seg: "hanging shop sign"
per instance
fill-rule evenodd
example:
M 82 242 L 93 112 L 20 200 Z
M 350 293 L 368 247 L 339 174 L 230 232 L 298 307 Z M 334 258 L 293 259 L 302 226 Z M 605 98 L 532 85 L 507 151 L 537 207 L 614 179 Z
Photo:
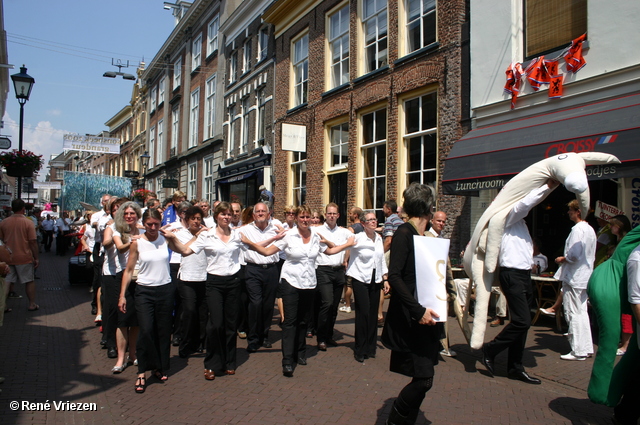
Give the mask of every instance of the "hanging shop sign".
M 62 188 L 61 182 L 39 182 L 35 181 L 34 183 L 33 181 L 33 187 L 36 189 L 47 189 L 51 190 L 60 189 Z
M 65 134 L 63 137 L 63 150 L 69 150 L 84 151 L 98 153 L 120 154 L 120 138 L 110 138 L 97 136 L 93 136 L 73 134 Z

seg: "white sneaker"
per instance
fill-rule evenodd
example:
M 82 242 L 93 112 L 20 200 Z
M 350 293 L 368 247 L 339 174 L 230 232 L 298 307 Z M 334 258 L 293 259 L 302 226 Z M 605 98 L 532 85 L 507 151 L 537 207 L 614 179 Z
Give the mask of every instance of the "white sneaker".
M 563 360 L 572 361 L 582 361 L 586 360 L 587 357 L 585 356 L 576 356 L 571 353 L 567 353 L 569 354 L 562 355 L 559 357 Z
M 440 351 L 440 353 L 442 356 L 451 357 L 456 357 L 457 355 L 457 353 L 453 350 L 446 350 L 444 349 Z
M 339 310 L 346 313 L 351 313 L 351 307 L 345 306 L 341 306 Z
M 102 320 L 102 315 L 97 315 L 94 320 L 94 322 L 101 322 Z
M 547 309 L 541 308 L 540 311 L 542 314 L 551 317 L 555 317 L 556 313 L 554 312 L 552 312 Z
M 617 349 L 616 356 L 623 356 L 626 352 L 621 349 Z

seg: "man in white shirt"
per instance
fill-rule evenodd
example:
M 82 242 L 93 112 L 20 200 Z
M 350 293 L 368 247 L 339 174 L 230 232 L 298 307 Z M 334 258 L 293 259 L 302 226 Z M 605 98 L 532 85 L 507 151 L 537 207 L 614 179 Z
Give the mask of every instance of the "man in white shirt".
M 45 252 L 50 252 L 53 239 L 54 224 L 54 220 L 52 219 L 50 214 L 45 214 L 45 218 L 42 222 L 41 226 L 43 231 L 43 241 Z
M 231 203 L 232 213 L 232 219 L 230 225 L 230 227 L 234 228 L 241 227 L 242 225 L 241 217 L 242 213 L 242 205 L 238 202 L 233 202 Z
M 278 262 L 279 258 L 277 253 L 270 256 L 263 256 L 252 250 L 247 250 L 244 255 L 246 263 L 245 276 L 246 286 L 249 298 L 248 317 L 249 330 L 247 351 L 251 353 L 256 352 L 260 347 L 271 348 L 273 344 L 267 339 L 272 319 L 276 292 L 279 280 Z M 259 202 L 254 207 L 253 215 L 254 221 L 248 225 L 243 227 L 242 232 L 249 240 L 256 243 L 263 242 L 275 237 L 278 233 L 278 229 L 269 220 L 269 209 L 265 203 Z
M 319 254 L 316 260 L 316 270 L 317 288 L 320 298 L 320 306 L 317 319 L 317 341 L 319 351 L 327 351 L 327 345 L 338 346 L 333 338 L 334 328 L 341 296 L 345 283 L 345 252 L 335 255 Z M 329 202 L 325 209 L 325 223 L 313 230 L 325 239 L 337 245 L 343 245 L 352 234 L 350 231 L 337 225 L 337 221 L 340 216 L 337 204 Z
M 530 210 L 544 200 L 559 184 L 556 180 L 549 179 L 545 185 L 532 191 L 525 197 L 516 203 L 506 218 L 505 227 L 501 242 L 499 258 L 499 278 L 502 291 L 506 297 L 511 313 L 511 320 L 493 340 L 483 345 L 482 350 L 482 362 L 490 374 L 494 376 L 494 357 L 504 350 L 508 348 L 508 378 L 518 380 L 532 384 L 541 384 L 540 380 L 530 376 L 525 372 L 522 361 L 528 330 L 531 324 L 531 316 L 530 309 L 533 299 L 533 292 L 530 274 L 531 270 L 531 261 L 533 254 L 533 244 L 525 220 Z
M 101 198 L 102 209 L 99 211 L 91 215 L 90 222 L 91 227 L 94 229 L 94 244 L 92 253 L 93 263 L 93 270 L 94 272 L 92 285 L 93 293 L 93 299 L 91 303 L 92 311 L 91 315 L 96 315 L 98 312 L 98 308 L 97 304 L 100 297 L 100 293 L 104 256 L 101 250 L 102 234 L 110 213 L 107 212 L 109 202 L 111 198 L 111 194 L 104 194 Z M 101 226 L 102 231 L 98 230 Z
M 70 220 L 67 212 L 63 212 L 63 215 L 56 220 L 54 227 L 57 233 L 56 238 L 56 255 L 60 255 L 62 256 L 66 255 L 67 249 L 69 245 L 69 239 L 65 236 L 70 233 Z

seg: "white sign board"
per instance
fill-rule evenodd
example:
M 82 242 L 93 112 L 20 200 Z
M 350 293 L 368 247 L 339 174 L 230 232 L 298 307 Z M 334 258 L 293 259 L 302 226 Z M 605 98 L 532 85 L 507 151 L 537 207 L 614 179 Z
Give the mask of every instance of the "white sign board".
M 609 221 L 609 219 L 617 215 L 624 215 L 624 212 L 615 206 L 607 204 L 601 201 L 596 202 L 595 214 L 596 218 L 600 218 Z
M 282 123 L 282 149 L 286 151 L 302 152 L 306 152 L 306 126 L 302 125 L 298 125 Z
M 61 182 L 41 182 L 35 181 L 37 182 L 33 182 L 33 187 L 36 189 L 61 189 L 62 187 Z
M 443 322 L 447 320 L 447 302 L 446 279 L 446 271 L 450 241 L 448 239 L 419 236 L 413 236 L 416 270 L 416 296 L 418 301 L 423 307 L 432 309 L 440 316 L 433 319 L 439 322 Z
M 65 134 L 63 137 L 63 150 L 70 150 L 94 152 L 102 153 L 119 154 L 120 152 L 120 138 L 109 138 L 96 136 L 92 136 L 72 134 Z

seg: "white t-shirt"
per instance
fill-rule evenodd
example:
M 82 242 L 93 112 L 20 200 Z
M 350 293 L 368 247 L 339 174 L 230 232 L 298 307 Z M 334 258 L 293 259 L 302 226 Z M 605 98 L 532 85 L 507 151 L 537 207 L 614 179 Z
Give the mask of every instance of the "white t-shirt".
M 592 227 L 585 221 L 581 221 L 574 225 L 566 241 L 564 251 L 564 255 L 566 262 L 562 263 L 554 277 L 576 289 L 586 289 L 590 277 L 594 267 L 596 246 L 596 234 Z
M 169 268 L 169 252 L 166 240 L 163 235 L 158 235 L 157 239 L 151 242 L 143 238 L 137 239 L 139 258 L 138 262 L 140 267 L 138 275 L 137 284 L 145 286 L 160 286 L 171 282 L 171 278 Z
M 178 273 L 178 278 L 183 281 L 194 282 L 201 282 L 206 281 L 206 271 L 207 261 L 204 251 L 197 254 L 195 253 L 188 256 L 181 256 L 182 259 Z M 176 232 L 176 236 L 181 243 L 186 244 L 193 239 L 193 234 L 187 229 L 184 228 Z
M 628 299 L 629 303 L 637 305 L 640 304 L 640 245 L 633 250 L 628 258 L 626 265 L 627 269 L 628 289 Z M 638 345 L 640 348 L 640 332 L 638 332 Z M 638 322 L 638 326 L 640 327 L 640 322 Z

